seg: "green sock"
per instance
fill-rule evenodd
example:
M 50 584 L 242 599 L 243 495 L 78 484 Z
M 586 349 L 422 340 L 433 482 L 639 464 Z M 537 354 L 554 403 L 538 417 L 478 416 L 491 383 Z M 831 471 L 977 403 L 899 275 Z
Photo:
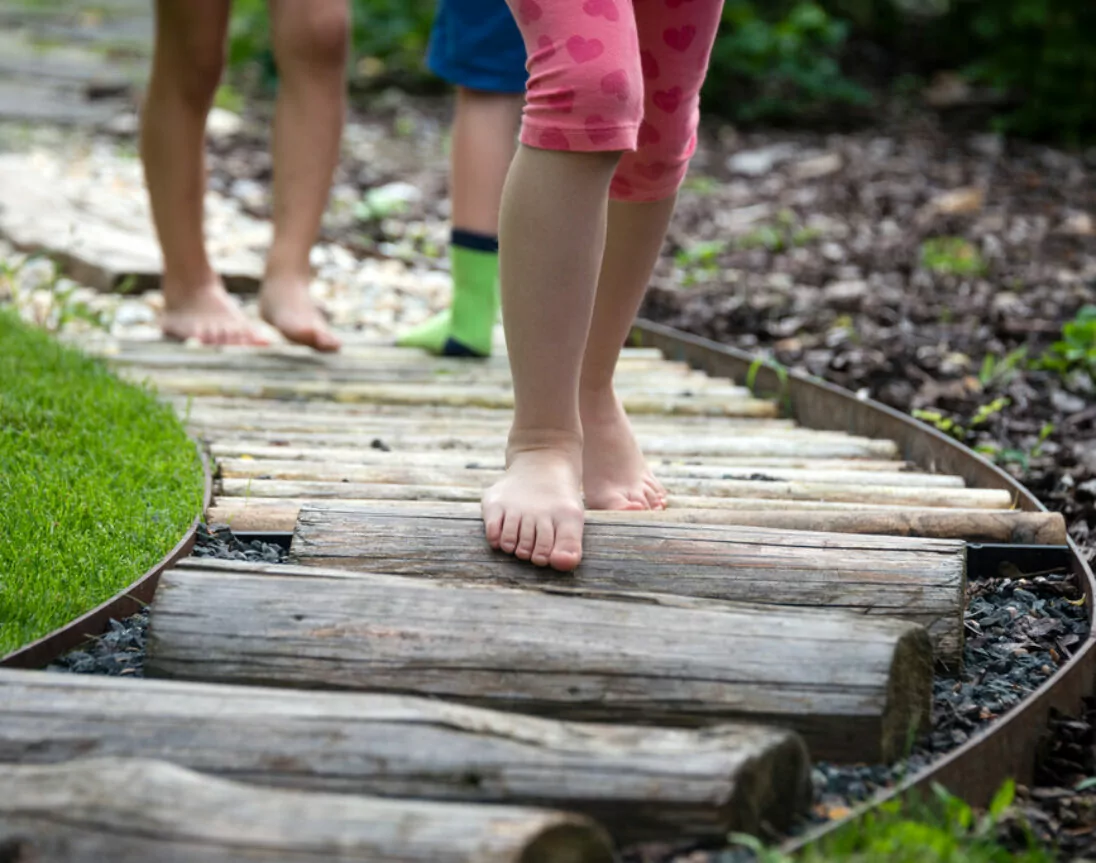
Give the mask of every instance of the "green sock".
M 421 348 L 431 353 L 450 356 L 490 356 L 499 303 L 497 238 L 455 229 L 452 233 L 450 259 L 453 282 L 453 296 L 451 309 L 441 313 L 400 336 L 396 341 L 400 346 Z

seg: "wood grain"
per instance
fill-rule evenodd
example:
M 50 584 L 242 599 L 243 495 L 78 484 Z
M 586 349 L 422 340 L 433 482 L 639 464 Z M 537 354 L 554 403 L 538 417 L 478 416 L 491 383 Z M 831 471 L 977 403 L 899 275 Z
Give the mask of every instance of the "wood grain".
M 879 507 L 858 507 L 852 504 L 813 505 L 799 502 L 762 510 L 760 504 L 779 504 L 775 501 L 744 501 L 752 506 L 740 509 L 669 509 L 657 512 L 635 514 L 587 512 L 587 523 L 627 519 L 665 524 L 738 525 L 795 530 L 955 539 L 978 542 L 1062 545 L 1066 539 L 1066 525 L 1061 513 L 927 508 Z M 294 531 L 302 504 L 317 501 L 306 499 L 252 499 L 221 496 L 208 511 L 209 522 L 228 524 L 238 531 Z M 449 503 L 452 514 L 477 515 L 481 509 L 475 503 Z M 385 506 L 421 507 L 432 508 L 438 504 L 428 501 L 384 501 Z M 377 506 L 379 502 L 346 500 L 339 502 L 345 505 Z
M 428 695 L 563 719 L 692 726 L 739 720 L 775 725 L 800 732 L 814 756 L 835 760 L 890 760 L 899 755 L 910 735 L 929 721 L 933 647 L 923 627 L 887 618 L 784 607 L 761 607 L 652 594 L 582 594 L 566 588 L 566 577 L 555 580 L 566 591 L 459 586 L 412 578 L 321 569 L 203 562 L 164 574 L 152 612 L 147 669 L 149 675 L 194 680 Z
M 611 841 L 596 824 L 583 817 L 539 809 L 396 800 L 254 787 L 200 774 L 159 760 L 120 759 L 84 759 L 51 766 L 0 766 L 0 846 L 11 855 L 4 859 L 37 863 L 238 863 L 247 859 L 269 863 L 382 863 L 525 863 L 530 860 L 612 863 Z
M 323 692 L 287 698 L 285 690 L 0 670 L 0 752 L 7 763 L 58 763 L 74 757 L 153 757 L 228 779 L 316 791 L 544 807 L 578 812 L 604 824 L 618 842 L 725 836 L 728 831 L 786 827 L 811 801 L 809 766 L 803 741 L 790 732 L 750 725 L 721 725 L 703 731 L 568 723 L 402 696 Z
M 932 637 L 937 659 L 949 665 L 961 663 L 965 577 L 965 544 L 959 541 L 796 532 L 763 528 L 660 524 L 649 518 L 638 521 L 608 513 L 586 528 L 583 564 L 563 581 L 508 555 L 492 551 L 485 541 L 482 520 L 475 514 L 456 515 L 442 507 L 413 514 L 396 509 L 352 507 L 326 503 L 302 507 L 291 547 L 291 558 L 299 564 L 496 585 L 542 587 L 546 584 L 564 585 L 583 591 L 661 593 L 749 603 L 835 609 L 908 620 L 924 626 Z

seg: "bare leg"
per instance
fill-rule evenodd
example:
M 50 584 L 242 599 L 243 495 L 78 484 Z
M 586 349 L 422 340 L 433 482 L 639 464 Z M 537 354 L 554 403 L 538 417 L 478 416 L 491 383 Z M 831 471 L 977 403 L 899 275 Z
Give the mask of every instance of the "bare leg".
M 582 434 L 578 398 L 579 381 L 604 243 L 609 183 L 621 154 L 559 152 L 520 146 L 503 193 L 500 229 L 502 303 L 515 396 L 515 417 L 508 444 L 506 477 L 484 493 L 483 514 L 489 544 L 541 566 L 570 571 L 580 562 L 582 550 L 583 508 L 580 494 L 582 463 Z
M 676 196 L 651 203 L 626 203 L 612 200 L 609 205 L 607 240 L 583 367 L 580 391 L 580 406 L 584 437 L 584 485 L 586 504 L 593 509 L 662 509 L 665 504 L 665 490 L 653 476 L 641 452 L 621 404 L 614 391 L 612 381 L 617 359 L 636 315 L 659 254 L 676 203 Z
M 310 251 L 316 239 L 338 158 L 345 111 L 345 81 L 348 58 L 349 14 L 346 0 L 270 0 L 273 44 L 280 77 L 274 129 L 274 238 L 260 295 L 260 309 L 263 317 L 289 339 L 327 352 L 341 347 L 308 294 L 311 280 Z
M 506 178 L 515 153 L 517 128 L 520 122 L 524 100 L 524 94 L 489 93 L 457 88 L 457 104 L 452 133 L 451 170 L 452 223 L 455 228 L 491 235 L 498 233 L 500 203 Z
M 435 354 L 468 355 L 490 355 L 498 310 L 498 257 L 490 249 L 470 249 L 459 235 L 469 231 L 483 239 L 497 237 L 501 194 L 516 146 L 515 135 L 521 116 L 523 95 L 485 92 L 458 87 L 452 137 L 450 178 L 454 240 L 450 248 L 450 262 L 453 284 L 451 307 L 400 336 L 396 342 L 402 346 L 420 348 Z
M 203 236 L 203 202 L 205 185 L 204 142 L 205 121 L 222 73 L 230 0 L 194 0 L 182 3 L 171 0 L 158 0 L 156 7 L 156 39 L 152 70 L 142 114 L 141 152 L 153 217 L 164 259 L 162 285 L 165 303 L 162 327 L 166 336 L 183 339 L 195 337 L 206 343 L 257 344 L 266 343 L 224 289 L 207 256 Z

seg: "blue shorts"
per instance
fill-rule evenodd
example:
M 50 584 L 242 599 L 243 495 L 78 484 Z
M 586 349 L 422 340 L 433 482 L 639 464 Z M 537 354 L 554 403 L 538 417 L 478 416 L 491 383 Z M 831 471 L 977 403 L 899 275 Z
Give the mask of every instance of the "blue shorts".
M 437 75 L 455 85 L 475 90 L 502 93 L 524 93 L 527 78 L 524 42 L 505 0 L 438 0 L 427 60 L 429 68 Z

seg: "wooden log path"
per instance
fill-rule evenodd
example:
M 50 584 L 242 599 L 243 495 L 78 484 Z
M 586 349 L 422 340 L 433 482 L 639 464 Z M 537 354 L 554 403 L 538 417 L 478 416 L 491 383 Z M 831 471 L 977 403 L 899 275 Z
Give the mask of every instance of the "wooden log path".
M 1064 544 L 1061 515 L 1015 511 L 1009 494 L 913 464 L 893 441 L 801 427 L 737 382 L 710 378 L 651 349 L 625 349 L 616 382 L 650 464 L 670 492 L 665 512 L 589 513 L 584 563 L 572 574 L 538 570 L 487 548 L 477 510 L 482 489 L 499 476 L 513 395 L 503 348 L 483 362 L 434 358 L 350 336 L 340 355 L 320 356 L 299 348 L 204 348 L 154 341 L 83 341 L 125 376 L 154 386 L 206 445 L 217 475 L 208 520 L 252 532 L 294 532 L 289 565 L 267 565 L 190 558 L 163 575 L 152 607 L 146 674 L 161 680 L 111 680 L 0 670 L 0 849 L 29 860 L 266 860 L 609 861 L 622 845 L 645 840 L 719 840 L 733 829 L 762 834 L 787 827 L 810 806 L 809 757 L 856 762 L 890 761 L 930 722 L 933 665 L 961 662 L 967 541 Z

